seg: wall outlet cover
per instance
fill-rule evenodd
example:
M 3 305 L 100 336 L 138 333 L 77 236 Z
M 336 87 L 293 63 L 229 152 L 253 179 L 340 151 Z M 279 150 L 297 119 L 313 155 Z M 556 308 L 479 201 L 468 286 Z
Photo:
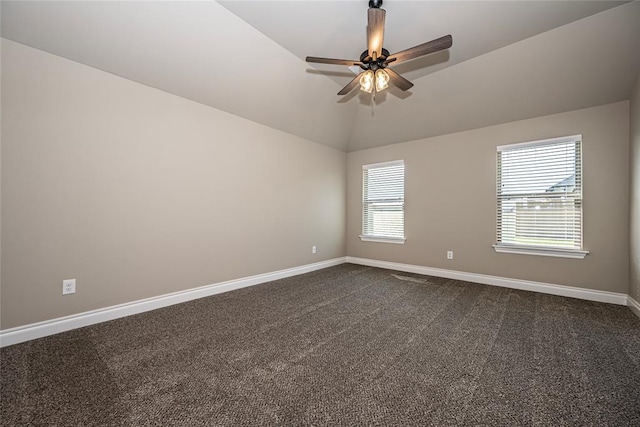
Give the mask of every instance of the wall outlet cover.
M 63 295 L 72 294 L 76 292 L 76 279 L 64 279 L 63 282 Z

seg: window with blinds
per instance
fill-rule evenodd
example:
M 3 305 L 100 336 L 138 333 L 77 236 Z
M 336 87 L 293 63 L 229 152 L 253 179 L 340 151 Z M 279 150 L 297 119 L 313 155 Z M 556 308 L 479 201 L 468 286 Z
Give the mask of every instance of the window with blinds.
M 581 135 L 502 146 L 497 148 L 497 243 L 494 247 L 500 252 L 532 253 L 540 255 L 563 256 L 582 258 L 587 254 L 582 249 L 582 182 Z
M 368 241 L 379 241 L 395 243 L 404 243 L 404 160 L 381 163 L 363 165 L 363 227 L 361 239 Z

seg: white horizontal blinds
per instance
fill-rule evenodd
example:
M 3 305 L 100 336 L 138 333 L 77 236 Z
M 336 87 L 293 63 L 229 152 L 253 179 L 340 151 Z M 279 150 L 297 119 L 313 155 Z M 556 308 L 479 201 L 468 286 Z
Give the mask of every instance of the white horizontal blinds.
M 497 155 L 497 244 L 502 245 L 511 245 L 580 250 L 582 246 L 582 179 L 581 156 L 581 136 L 572 137 L 499 147 Z
M 404 161 L 399 161 L 363 166 L 363 236 L 371 236 L 393 238 L 404 238 Z

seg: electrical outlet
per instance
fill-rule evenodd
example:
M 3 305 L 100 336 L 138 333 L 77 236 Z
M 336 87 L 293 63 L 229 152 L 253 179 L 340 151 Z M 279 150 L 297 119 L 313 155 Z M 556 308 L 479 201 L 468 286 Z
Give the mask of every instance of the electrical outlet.
M 312 254 L 316 254 L 317 252 L 317 248 L 316 246 L 312 246 Z
M 65 295 L 70 294 L 74 294 L 76 291 L 76 279 L 66 279 L 64 280 L 63 281 L 63 285 L 62 294 Z
M 447 259 L 452 260 L 454 258 L 453 251 L 447 251 Z

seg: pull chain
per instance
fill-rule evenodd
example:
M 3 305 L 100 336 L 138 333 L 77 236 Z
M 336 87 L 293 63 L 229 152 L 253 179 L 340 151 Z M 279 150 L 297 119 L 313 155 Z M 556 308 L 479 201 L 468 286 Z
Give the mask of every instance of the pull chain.
M 376 92 L 375 87 L 372 93 L 372 97 L 371 112 L 371 116 L 374 116 L 375 104 L 375 100 Z

